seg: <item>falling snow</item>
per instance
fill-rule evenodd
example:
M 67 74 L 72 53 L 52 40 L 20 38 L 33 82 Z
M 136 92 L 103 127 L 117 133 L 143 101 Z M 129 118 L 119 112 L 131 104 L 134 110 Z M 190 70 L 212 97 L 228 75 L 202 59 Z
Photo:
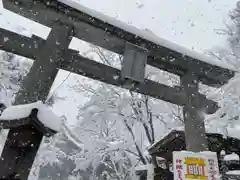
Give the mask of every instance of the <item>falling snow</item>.
M 8 54 L 1 52 L 0 67 L 0 102 L 6 104 L 0 106 L 0 120 L 9 121 L 28 117 L 34 107 L 39 110 L 37 117 L 46 126 L 59 132 L 56 136 L 44 139 L 31 172 L 31 179 L 37 178 L 38 175 L 55 176 L 55 180 L 61 176 L 65 179 L 73 180 L 78 179 L 99 179 L 124 180 L 137 179 L 135 171 L 147 171 L 147 179 L 153 179 L 154 169 L 152 162 L 154 157 L 149 154 L 148 149 L 156 145 L 159 141 L 173 130 L 184 131 L 183 120 L 190 114 L 182 114 L 182 107 L 177 106 L 142 95 L 84 78 L 72 73 L 65 72 L 65 77 L 58 74 L 59 78 L 51 90 L 49 100 L 54 99 L 50 107 L 41 101 L 30 104 L 25 104 L 14 106 L 12 104 L 24 76 L 31 66 L 21 58 L 15 56 L 11 59 Z M 209 63 L 218 65 L 238 71 L 239 63 L 239 31 L 228 38 L 231 50 L 227 55 L 219 57 L 220 61 L 194 51 L 195 47 L 191 45 L 192 51 L 179 45 L 176 41 L 172 42 L 162 38 L 150 29 L 146 28 L 136 28 L 133 20 L 123 22 L 86 7 L 78 2 L 69 0 L 58 0 L 73 7 L 134 34 L 138 37 L 142 37 L 155 43 L 181 53 L 183 58 L 189 56 Z M 239 108 L 239 73 L 229 83 L 218 89 L 202 88 L 209 99 L 213 99 L 219 103 L 220 108 L 215 114 L 207 115 L 201 110 L 196 113 L 205 120 L 206 130 L 208 133 L 219 134 L 228 137 L 240 139 Z M 79 49 L 81 55 L 88 58 L 108 65 L 120 69 L 122 59 L 119 55 L 107 52 L 103 49 L 99 49 L 90 45 L 86 48 L 87 44 L 76 43 L 74 49 Z M 175 84 L 179 85 L 179 80 L 168 74 L 151 69 L 151 67 L 146 67 L 146 78 L 170 85 Z M 191 33 L 197 29 L 203 30 L 198 18 L 188 18 L 186 26 L 190 29 L 184 35 L 185 39 L 207 39 L 210 45 L 211 38 L 203 37 L 194 37 Z M 33 33 L 34 29 L 30 24 L 24 26 L 11 22 L 3 12 L 0 16 L 4 16 L 15 31 L 22 33 L 26 31 Z M 133 6 L 144 15 L 149 14 L 143 11 L 148 8 L 153 8 L 154 4 L 149 4 L 143 1 L 134 1 Z M 239 155 L 232 153 L 224 156 L 224 161 L 239 161 Z M 130 80 L 122 86 L 131 89 L 137 85 Z M 171 33 L 183 36 L 182 27 L 178 27 Z M 157 23 L 157 30 L 165 29 L 162 23 Z M 239 175 L 239 170 L 226 172 L 232 175 Z M 111 80 L 117 82 L 121 76 L 111 76 Z M 57 97 L 62 101 L 56 101 L 56 96 L 59 92 L 65 98 Z M 173 57 L 169 62 L 176 63 L 179 57 Z M 185 7 L 181 7 L 175 6 L 182 11 L 190 11 Z M 148 21 L 158 19 L 158 16 L 151 16 Z M 170 16 L 164 15 L 165 20 L 171 22 Z M 171 12 L 173 17 L 177 10 L 172 7 Z M 162 7 L 156 5 L 158 12 L 162 12 Z M 211 7 L 217 2 L 208 0 Z M 139 21 L 147 21 L 142 17 L 138 16 Z M 9 38 L 5 37 L 2 42 L 8 42 Z M 85 75 L 84 68 L 78 71 Z M 196 98 L 198 94 L 194 93 L 191 98 Z M 237 7 L 234 14 L 239 16 Z M 7 135 L 1 132 L 0 138 Z M 157 157 L 158 162 L 165 159 Z M 61 45 L 57 40 L 55 45 Z M 105 42 L 112 42 L 110 38 Z M 191 7 L 194 2 L 189 2 Z M 33 45 L 38 49 L 38 44 Z M 26 47 L 22 43 L 20 47 Z M 209 155 L 212 152 L 204 152 Z M 233 33 L 237 30 L 233 28 Z M 8 26 L 4 24 L 0 26 Z

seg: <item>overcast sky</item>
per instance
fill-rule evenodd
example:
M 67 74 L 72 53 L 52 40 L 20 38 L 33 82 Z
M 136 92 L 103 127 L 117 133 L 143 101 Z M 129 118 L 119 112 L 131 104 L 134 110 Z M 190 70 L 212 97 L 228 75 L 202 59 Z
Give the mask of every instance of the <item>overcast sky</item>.
M 229 10 L 235 7 L 237 0 L 211 0 L 209 3 L 209 0 L 79 0 L 79 3 L 108 15 L 112 16 L 139 28 L 146 28 L 152 31 L 157 35 L 161 37 L 186 47 L 200 52 L 211 49 L 216 46 L 225 46 L 226 37 L 218 35 L 215 33 L 214 29 L 219 29 L 224 28 L 223 21 L 227 19 Z M 33 33 L 42 35 L 46 37 L 49 31 L 45 31 L 40 27 L 29 21 L 24 20 L 23 18 L 19 18 L 11 13 L 0 9 L 0 26 L 24 34 L 29 34 Z M 67 97 L 67 101 L 58 103 L 54 109 L 60 114 L 67 114 L 70 123 L 75 122 L 75 115 L 77 111 L 76 107 L 84 96 L 81 94 L 77 94 L 73 92 L 67 93 L 69 84 L 76 82 L 76 76 L 71 76 L 68 80 L 59 90 L 60 94 Z M 61 73 L 56 84 L 58 84 L 62 81 L 63 77 L 67 75 L 66 73 Z

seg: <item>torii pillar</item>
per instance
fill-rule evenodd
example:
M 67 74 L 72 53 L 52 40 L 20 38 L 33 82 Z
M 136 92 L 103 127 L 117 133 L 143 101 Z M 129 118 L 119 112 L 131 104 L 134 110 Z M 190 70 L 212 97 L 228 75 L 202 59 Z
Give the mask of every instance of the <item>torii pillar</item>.
M 64 57 L 72 38 L 73 28 L 63 24 L 59 21 L 55 22 L 51 31 L 46 41 L 42 45 L 39 49 L 36 59 L 28 74 L 23 81 L 21 88 L 15 100 L 16 105 L 20 104 L 24 104 L 33 103 L 40 100 L 45 102 L 52 85 L 58 72 L 58 68 L 63 61 Z M 4 148 L 1 156 L 0 163 L 0 179 L 12 178 L 16 178 L 22 180 L 27 180 L 37 152 L 41 142 L 44 134 L 42 130 L 28 123 L 37 117 L 35 112 L 35 116 L 31 116 L 23 120 L 19 120 L 19 122 L 24 121 L 20 124 L 11 125 L 11 121 L 8 128 L 10 128 Z
M 199 91 L 199 80 L 197 76 L 194 72 L 187 72 L 184 76 L 180 77 L 181 86 L 185 92 L 185 96 L 188 101 L 188 103 L 184 106 L 183 107 L 183 114 L 185 130 L 186 148 L 186 150 L 195 152 L 206 151 L 208 150 L 208 144 L 206 135 L 204 119 L 203 114 L 203 110 L 199 100 L 198 89 Z

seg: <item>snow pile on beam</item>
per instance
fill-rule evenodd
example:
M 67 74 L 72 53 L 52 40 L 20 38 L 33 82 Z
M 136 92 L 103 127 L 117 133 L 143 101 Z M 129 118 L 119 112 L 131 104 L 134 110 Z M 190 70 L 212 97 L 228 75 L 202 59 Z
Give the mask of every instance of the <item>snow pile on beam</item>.
M 208 133 L 213 133 L 222 134 L 225 138 L 226 136 L 238 139 L 240 139 L 240 126 L 237 124 L 234 125 L 234 128 L 227 126 L 224 127 L 224 125 L 222 128 L 220 122 L 218 126 L 216 123 L 215 127 L 206 127 L 207 134 Z
M 224 158 L 225 161 L 239 161 L 239 156 L 237 154 L 233 153 L 231 154 L 225 155 Z
M 139 165 L 135 167 L 135 170 L 138 171 L 147 171 L 149 167 L 149 165 Z
M 227 175 L 240 175 L 240 170 L 234 170 L 226 172 Z
M 240 139 L 240 135 L 239 130 L 240 132 L 240 127 L 238 126 L 233 127 L 235 128 L 227 127 L 226 127 L 225 131 L 227 131 L 227 136 L 229 137 Z M 217 125 L 213 128 L 214 127 L 205 126 L 206 130 L 206 133 L 219 134 L 223 134 L 221 135 L 226 136 L 225 132 L 224 131 L 221 127 L 218 127 Z M 180 126 L 180 127 L 175 128 L 170 131 L 176 130 L 179 131 L 184 131 L 184 127 Z
M 173 131 L 184 131 L 184 127 L 183 126 L 179 126 L 177 127 L 176 127 L 169 129 L 164 133 L 163 134 L 159 139 L 156 139 L 156 140 L 153 144 L 148 147 L 148 149 L 151 149 L 153 147 L 160 141 L 170 133 Z
M 220 61 L 202 54 L 195 52 L 164 39 L 159 37 L 149 30 L 141 30 L 135 27 L 123 22 L 116 19 L 103 14 L 86 7 L 80 4 L 78 0 L 58 0 L 58 1 L 71 7 L 77 10 L 85 13 L 93 17 L 101 20 L 109 24 L 117 27 L 142 38 L 155 43 L 155 44 L 166 47 L 170 49 L 179 53 L 183 54 L 183 56 L 187 56 L 218 66 L 225 68 L 227 68 L 235 71 L 237 69 L 234 67 L 229 65 L 229 64 L 221 62 Z
M 226 127 L 225 131 L 228 131 L 227 132 L 227 136 L 230 137 L 235 138 L 240 140 L 240 126 L 235 126 L 234 128 Z M 184 131 L 184 127 L 182 126 L 177 126 L 179 127 L 175 127 L 171 129 L 170 129 L 166 132 L 164 134 L 161 138 L 155 141 L 156 142 L 152 144 L 152 145 L 147 148 L 150 149 L 153 147 L 162 139 L 173 131 Z M 206 129 L 206 133 L 219 134 L 223 135 L 224 137 L 226 136 L 225 132 L 223 132 L 222 128 L 220 127 L 213 127 L 215 128 L 207 126 L 205 127 Z
M 12 106 L 8 107 L 4 110 L 3 111 L 0 116 L 0 121 L 8 121 L 21 119 L 26 118 L 30 115 L 33 109 L 38 109 L 37 117 L 40 122 L 47 127 L 55 131 L 60 131 L 61 123 L 61 119 L 55 114 L 50 109 L 47 105 L 43 104 L 42 100 L 34 103 L 21 105 Z

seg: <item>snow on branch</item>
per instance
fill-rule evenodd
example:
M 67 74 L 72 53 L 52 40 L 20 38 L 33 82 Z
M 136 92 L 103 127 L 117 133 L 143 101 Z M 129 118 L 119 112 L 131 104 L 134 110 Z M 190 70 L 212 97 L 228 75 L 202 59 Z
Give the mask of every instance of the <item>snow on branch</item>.
M 63 132 L 71 142 L 81 149 L 83 146 L 84 145 L 83 142 L 80 141 L 77 135 L 73 134 L 75 133 L 70 130 L 72 129 L 69 129 L 66 123 L 67 123 L 65 117 L 63 120 L 62 126 L 62 130 Z

